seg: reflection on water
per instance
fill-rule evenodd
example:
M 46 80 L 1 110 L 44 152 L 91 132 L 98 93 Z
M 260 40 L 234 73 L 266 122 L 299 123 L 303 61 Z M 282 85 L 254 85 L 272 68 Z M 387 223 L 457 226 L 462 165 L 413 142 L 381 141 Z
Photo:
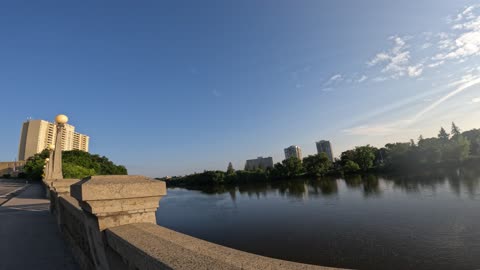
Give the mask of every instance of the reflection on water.
M 203 190 L 169 189 L 168 196 L 162 199 L 157 215 L 159 224 L 206 240 L 262 255 L 295 261 L 322 265 L 362 269 L 480 269 L 480 170 L 459 169 L 447 171 L 426 172 L 422 175 L 403 176 L 352 175 L 344 179 L 330 178 L 289 180 L 236 186 L 220 186 Z

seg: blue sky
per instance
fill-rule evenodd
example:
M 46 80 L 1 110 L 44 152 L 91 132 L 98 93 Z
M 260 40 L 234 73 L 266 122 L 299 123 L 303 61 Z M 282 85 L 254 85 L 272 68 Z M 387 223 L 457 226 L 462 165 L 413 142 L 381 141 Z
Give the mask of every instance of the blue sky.
M 448 127 L 453 120 L 463 129 L 480 128 L 480 2 L 467 0 L 445 1 L 432 0 L 400 1 L 371 0 L 359 1 L 334 0 L 326 1 L 221 1 L 5 1 L 0 4 L 0 61 L 1 121 L 0 160 L 12 160 L 17 154 L 21 123 L 28 118 L 52 120 L 57 113 L 67 114 L 78 131 L 91 136 L 91 152 L 107 156 L 115 162 L 126 165 L 130 173 L 157 176 L 184 174 L 207 169 L 225 169 L 231 160 L 236 168 L 243 168 L 245 160 L 259 156 L 273 156 L 275 162 L 283 160 L 283 148 L 293 144 L 301 146 L 306 155 L 315 153 L 315 141 L 326 138 L 332 142 L 335 154 L 357 145 L 370 144 L 380 146 L 392 141 L 406 141 L 422 134 L 426 137 L 436 135 L 439 126 Z

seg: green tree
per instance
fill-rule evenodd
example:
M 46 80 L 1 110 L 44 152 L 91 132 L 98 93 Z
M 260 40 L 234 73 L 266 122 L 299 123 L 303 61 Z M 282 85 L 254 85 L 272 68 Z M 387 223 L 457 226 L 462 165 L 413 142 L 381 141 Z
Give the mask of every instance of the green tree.
M 71 151 L 63 151 L 62 160 L 63 158 L 63 164 L 70 163 L 76 165 L 81 166 L 88 169 L 94 169 L 96 175 L 127 175 L 127 170 L 124 166 L 115 164 L 106 157 L 93 154 L 79 150 L 73 150 Z
M 436 163 L 441 161 L 444 145 L 444 143 L 442 143 L 441 139 L 435 138 L 427 138 L 422 140 L 422 141 L 418 143 L 418 159 L 420 162 L 431 163 Z
M 387 150 L 388 163 L 390 166 L 397 167 L 405 168 L 407 166 L 411 165 L 412 162 L 415 162 L 415 153 L 416 147 L 412 141 L 408 143 L 390 143 L 385 146 Z
M 448 159 L 454 161 L 462 161 L 466 159 L 469 155 L 470 151 L 470 143 L 468 139 L 461 135 L 460 135 L 453 137 L 451 141 L 449 143 L 445 148 L 445 159 Z
M 438 137 L 438 138 L 443 141 L 445 142 L 449 140 L 449 135 L 442 126 L 439 132 Z
M 360 166 L 358 164 L 351 160 L 347 160 L 344 166 L 343 167 L 344 172 L 348 173 L 352 173 L 360 171 Z
M 344 166 L 348 160 L 354 160 L 355 156 L 355 150 L 348 150 L 343 152 L 342 151 L 340 158 L 340 163 Z
M 106 157 L 92 154 L 78 150 L 73 150 L 71 151 L 62 151 L 62 163 L 63 173 L 65 178 L 84 178 L 85 176 L 100 175 L 127 175 L 127 170 L 124 166 L 115 164 Z M 49 154 L 48 150 L 45 150 L 29 158 L 24 166 L 24 170 L 28 178 L 34 180 L 42 180 L 43 168 L 45 161 Z
M 291 157 L 282 161 L 282 163 L 285 168 L 286 175 L 285 176 L 290 178 L 292 177 L 299 176 L 302 172 L 303 174 L 303 168 L 301 160 L 295 157 Z
M 466 131 L 462 133 L 463 136 L 468 139 L 471 145 L 470 146 L 470 154 L 473 155 L 477 156 L 480 155 L 480 129 L 471 129 L 473 130 Z
M 377 150 L 376 148 L 369 145 L 364 146 L 356 147 L 354 151 L 354 157 L 353 161 L 355 161 L 360 167 L 363 171 L 367 171 L 371 168 L 373 167 L 374 162 L 375 158 L 375 154 Z
M 83 167 L 79 165 L 75 165 L 71 163 L 65 163 L 62 168 L 64 178 L 82 179 L 86 177 L 95 175 L 96 173 L 94 169 L 90 169 Z
M 452 123 L 451 130 L 451 134 L 452 136 L 456 136 L 461 135 L 461 131 L 458 126 L 457 127 L 453 121 Z
M 43 178 L 43 174 L 44 170 L 45 160 L 49 155 L 49 151 L 45 149 L 40 153 L 36 154 L 33 156 L 27 159 L 23 169 L 28 179 L 33 180 L 40 180 Z
M 274 166 L 272 170 L 271 171 L 271 176 L 275 178 L 279 178 L 284 177 L 287 175 L 287 171 L 285 165 L 284 167 L 283 163 L 277 162 L 279 163 L 274 164 Z
M 308 156 L 303 159 L 303 166 L 308 174 L 314 176 L 322 176 L 329 172 L 330 167 L 331 169 L 332 164 L 328 157 L 326 153 L 320 153 L 320 154 Z
M 231 162 L 229 162 L 227 169 L 227 175 L 231 175 L 235 173 L 235 171 Z

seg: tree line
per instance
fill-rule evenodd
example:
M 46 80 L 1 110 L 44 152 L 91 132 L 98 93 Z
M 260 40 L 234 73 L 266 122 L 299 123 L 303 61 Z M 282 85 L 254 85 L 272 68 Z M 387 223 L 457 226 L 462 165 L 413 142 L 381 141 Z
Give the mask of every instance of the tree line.
M 106 157 L 95 154 L 91 154 L 80 150 L 62 151 L 62 162 L 63 178 L 81 179 L 89 176 L 98 175 L 127 175 L 128 173 L 126 168 L 122 165 L 116 165 Z M 49 155 L 49 151 L 46 149 L 41 152 L 27 159 L 26 163 L 23 169 L 24 174 L 22 176 L 32 180 L 41 180 L 43 177 L 43 173 L 46 159 Z
M 251 171 L 241 170 L 235 171 L 230 162 L 226 171 L 207 171 L 170 179 L 167 183 L 173 186 L 197 186 L 221 184 L 233 184 L 249 182 L 256 182 L 299 177 L 319 177 L 329 175 L 341 175 L 372 172 L 394 172 L 448 166 L 452 165 L 457 166 L 469 160 L 480 159 L 480 129 L 475 129 L 463 132 L 452 122 L 450 134 L 442 126 L 437 137 L 424 138 L 421 134 L 417 141 L 389 143 L 380 148 L 369 145 L 359 146 L 341 153 L 340 157 L 331 162 L 325 153 L 307 156 L 303 160 L 293 157 L 274 164 L 273 168 L 257 168 Z

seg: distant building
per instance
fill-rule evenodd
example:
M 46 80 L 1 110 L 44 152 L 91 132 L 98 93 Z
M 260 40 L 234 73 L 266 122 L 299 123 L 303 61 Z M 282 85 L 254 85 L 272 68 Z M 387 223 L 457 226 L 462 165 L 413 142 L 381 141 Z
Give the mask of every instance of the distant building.
M 47 148 L 49 144 L 54 144 L 57 135 L 56 125 L 44 120 L 29 120 L 24 122 L 22 126 L 20 141 L 19 146 L 18 160 L 25 160 Z M 88 152 L 89 148 L 89 136 L 75 132 L 75 127 L 66 123 L 61 140 L 63 150 L 80 150 Z
M 301 160 L 302 160 L 302 152 L 300 147 L 293 145 L 289 147 L 284 149 L 285 155 L 285 159 L 288 159 L 292 157 L 295 157 Z
M 330 141 L 322 140 L 318 142 L 316 142 L 317 152 L 318 154 L 322 153 L 326 153 L 330 161 L 333 161 L 333 153 Z
M 9 174 L 13 176 L 14 176 L 20 172 L 22 171 L 24 164 L 25 166 L 25 161 L 9 161 L 5 162 L 0 162 L 0 178 L 5 174 Z
M 249 171 L 258 169 L 259 168 L 265 169 L 269 168 L 273 168 L 273 158 L 271 157 L 262 158 L 264 157 L 259 157 L 256 159 L 247 160 L 245 166 L 245 170 Z

